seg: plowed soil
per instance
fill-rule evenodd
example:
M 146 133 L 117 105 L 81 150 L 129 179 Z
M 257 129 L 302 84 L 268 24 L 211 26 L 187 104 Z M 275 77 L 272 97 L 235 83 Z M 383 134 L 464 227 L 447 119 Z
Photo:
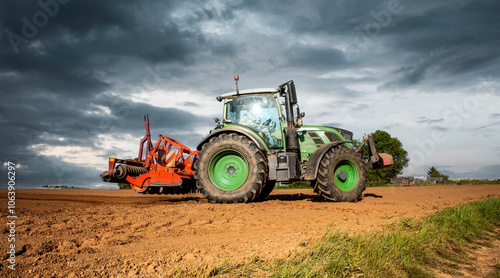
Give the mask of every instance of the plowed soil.
M 421 217 L 444 208 L 491 196 L 500 197 L 500 185 L 477 185 L 473 186 L 449 186 L 370 188 L 365 191 L 362 200 L 356 203 L 343 203 L 325 202 L 311 190 L 275 190 L 264 202 L 244 204 L 210 204 L 198 194 L 184 195 L 142 195 L 130 190 L 36 190 L 16 190 L 16 271 L 7 269 L 8 227 L 3 230 L 4 238 L 0 240 L 4 259 L 1 265 L 0 277 L 80 277 L 99 276 L 128 277 L 167 276 L 175 267 L 186 266 L 196 267 L 204 265 L 214 266 L 226 260 L 246 262 L 253 256 L 265 260 L 286 256 L 295 250 L 300 250 L 323 235 L 328 227 L 334 227 L 349 233 L 379 231 L 402 216 Z M 1 190 L 2 218 L 7 222 L 7 190 Z M 489 262 L 498 261 L 498 252 Z

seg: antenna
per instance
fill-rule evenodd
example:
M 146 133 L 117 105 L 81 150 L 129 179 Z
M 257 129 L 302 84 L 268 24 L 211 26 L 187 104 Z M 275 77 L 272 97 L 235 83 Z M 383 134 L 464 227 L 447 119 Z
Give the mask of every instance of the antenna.
M 236 86 L 236 92 L 239 96 L 239 92 L 238 85 L 239 75 L 234 75 L 234 78 Z

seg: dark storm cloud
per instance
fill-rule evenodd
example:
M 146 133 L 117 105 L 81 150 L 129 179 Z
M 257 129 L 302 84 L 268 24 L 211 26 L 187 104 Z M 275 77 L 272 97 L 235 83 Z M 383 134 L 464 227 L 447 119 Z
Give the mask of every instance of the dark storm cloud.
M 293 67 L 305 67 L 311 70 L 330 70 L 337 69 L 345 67 L 348 63 L 342 51 L 336 49 L 328 48 L 320 48 L 308 46 L 299 45 L 291 46 L 288 56 L 289 65 Z
M 21 163 L 27 160 L 31 161 L 22 165 L 16 172 L 17 179 L 16 180 L 18 187 L 40 187 L 44 185 L 65 185 L 86 188 L 90 188 L 90 185 L 98 182 L 99 173 L 103 172 L 90 167 L 86 167 L 72 163 L 65 162 L 55 158 L 42 155 L 38 155 L 34 152 L 30 152 L 25 155 L 18 156 L 10 162 Z
M 59 58 L 56 62 L 62 66 L 69 66 L 75 63 L 75 67 L 84 66 L 92 56 L 104 55 L 119 58 L 123 56 L 135 57 L 153 62 L 172 61 L 187 62 L 190 58 L 190 53 L 194 52 L 193 46 L 204 39 L 196 34 L 180 31 L 178 27 L 167 18 L 160 16 L 170 8 L 168 4 L 150 3 L 143 2 L 135 4 L 119 1 L 108 2 L 100 1 L 72 1 L 64 5 L 59 5 L 59 10 L 41 27 L 36 27 L 36 14 L 45 10 L 34 2 L 29 5 L 21 1 L 9 1 L 10 3 L 3 2 L 4 7 L 1 12 L 1 25 L 5 29 L 2 55 L 10 54 L 13 49 L 8 32 L 24 37 L 31 42 L 19 45 L 19 53 L 29 52 L 30 43 L 38 41 L 44 46 L 38 53 L 29 55 L 28 59 L 38 56 L 42 59 Z M 12 57 L 12 63 L 7 63 L 8 66 L 21 67 L 27 65 L 18 59 L 24 58 Z M 29 63 L 30 67 L 44 64 L 33 62 Z M 35 26 L 29 29 L 25 26 Z M 47 2 L 58 3 L 54 0 Z M 11 9 L 17 12 L 10 13 Z M 33 38 L 29 37 L 34 34 Z
M 299 34 L 308 33 L 323 33 L 336 34 L 351 30 L 353 25 L 359 24 L 366 21 L 369 16 L 370 11 L 376 9 L 387 2 L 379 0 L 373 1 L 353 1 L 341 0 L 336 2 L 322 1 L 309 1 L 306 3 L 302 1 L 245 1 L 243 6 L 255 12 L 261 12 L 276 18 L 281 25 L 290 27 L 294 32 Z
M 314 1 L 305 5 L 298 3 L 291 5 L 253 1 L 249 8 L 265 10 L 267 14 L 284 14 L 276 20 L 278 26 L 288 26 L 296 40 L 307 34 L 326 37 L 333 36 L 340 42 L 347 45 L 349 50 L 357 51 L 348 55 L 334 48 L 318 50 L 316 46 L 308 46 L 305 51 L 292 45 L 287 51 L 296 54 L 288 56 L 292 67 L 299 65 L 322 70 L 329 67 L 335 69 L 336 64 L 341 69 L 353 67 L 374 66 L 375 62 L 378 66 L 401 65 L 392 75 L 392 80 L 384 82 L 380 89 L 397 88 L 425 83 L 425 81 L 443 77 L 443 86 L 455 85 L 459 87 L 470 80 L 471 73 L 499 76 L 497 67 L 499 55 L 500 39 L 499 19 L 500 1 L 437 1 L 429 3 L 401 0 L 388 0 L 384 1 L 337 1 L 333 3 L 325 1 Z M 348 64 L 343 59 L 346 55 Z M 378 44 L 384 47 L 382 51 Z
M 200 105 L 194 102 L 189 101 L 185 101 L 185 102 L 180 103 L 179 106 L 185 106 L 196 107 L 200 107 Z
M 59 7 L 59 11 L 43 26 L 36 29 L 35 36 L 25 43 L 19 45 L 17 55 L 12 55 L 15 53 L 10 34 L 26 37 L 29 29 L 25 19 L 34 26 L 32 15 L 44 10 L 33 1 L 28 9 L 25 2 L 13 1 L 8 4 L 4 2 L 1 10 L 0 23 L 3 29 L 0 56 L 1 61 L 0 70 L 22 73 L 21 79 L 30 80 L 30 83 L 39 83 L 39 88 L 47 88 L 53 91 L 62 91 L 66 94 L 71 93 L 79 94 L 82 88 L 87 88 L 93 84 L 103 84 L 100 77 L 124 71 L 121 67 L 124 59 L 126 64 L 137 60 L 146 63 L 176 62 L 183 64 L 191 62 L 199 42 L 203 42 L 203 37 L 197 34 L 180 31 L 178 27 L 167 18 L 160 17 L 153 20 L 150 16 L 159 16 L 159 12 L 169 7 L 162 6 L 160 10 L 156 10 L 157 4 L 146 5 L 138 7 L 121 3 L 96 1 L 73 1 Z M 91 92 L 97 93 L 101 90 L 89 88 Z M 56 75 L 60 78 L 49 78 Z M 9 13 L 10 9 L 17 12 Z
M 385 37 L 387 46 L 395 51 L 405 51 L 411 55 L 405 66 L 394 73 L 400 77 L 396 80 L 386 84 L 390 86 L 402 86 L 418 84 L 428 79 L 443 78 L 450 78 L 459 87 L 469 80 L 468 76 L 474 71 L 485 76 L 492 74 L 497 78 L 499 74 L 496 67 L 500 56 L 498 50 L 500 46 L 500 31 L 497 27 L 500 23 L 498 12 L 500 8 L 500 1 L 463 1 L 446 5 L 424 11 L 422 14 L 405 16 L 404 12 L 394 23 L 390 25 L 380 33 Z
M 477 170 L 473 170 L 465 172 L 461 172 L 443 171 L 443 172 L 453 178 L 460 178 L 481 179 L 486 179 L 495 180 L 500 179 L 500 164 L 495 164 L 497 165 L 489 165 L 481 167 Z
M 415 15 L 411 14 L 402 14 L 394 24 L 387 27 L 383 34 L 393 37 L 396 46 L 417 52 L 427 54 L 433 51 L 442 52 L 446 52 L 447 48 L 465 46 L 473 42 L 480 44 L 494 43 L 498 41 L 499 30 L 493 27 L 498 24 L 499 20 L 497 12 L 500 8 L 500 3 L 497 1 L 457 1 L 433 9 L 429 9 L 420 14 Z

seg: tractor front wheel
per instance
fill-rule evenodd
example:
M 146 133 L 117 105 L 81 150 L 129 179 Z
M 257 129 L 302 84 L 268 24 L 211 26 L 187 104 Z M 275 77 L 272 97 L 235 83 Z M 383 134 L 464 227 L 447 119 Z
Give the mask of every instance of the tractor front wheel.
M 197 157 L 194 165 L 195 171 L 195 178 L 197 181 L 197 187 L 208 200 L 213 203 L 240 203 L 253 201 L 261 192 L 264 184 L 267 178 L 267 161 L 265 156 L 252 141 L 245 137 L 234 133 L 229 134 L 223 134 L 213 138 L 207 143 L 203 145 Z
M 322 158 L 319 166 L 315 191 L 321 196 L 330 201 L 353 202 L 358 201 L 365 189 L 367 174 L 365 166 L 359 154 L 353 150 L 343 147 L 330 149 Z

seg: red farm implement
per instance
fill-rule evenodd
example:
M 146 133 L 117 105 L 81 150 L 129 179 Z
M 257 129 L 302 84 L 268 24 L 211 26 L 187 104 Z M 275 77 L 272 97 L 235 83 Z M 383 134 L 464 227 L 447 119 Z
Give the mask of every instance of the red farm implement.
M 158 140 L 155 146 L 152 145 L 149 125 L 149 117 L 145 116 L 146 135 L 141 139 L 138 160 L 109 158 L 109 170 L 101 174 L 102 180 L 106 182 L 113 182 L 130 183 L 131 187 L 141 193 L 176 194 L 195 192 L 196 188 L 193 177 L 194 173 L 192 166 L 198 151 L 193 151 L 184 145 L 173 139 L 160 134 Z

